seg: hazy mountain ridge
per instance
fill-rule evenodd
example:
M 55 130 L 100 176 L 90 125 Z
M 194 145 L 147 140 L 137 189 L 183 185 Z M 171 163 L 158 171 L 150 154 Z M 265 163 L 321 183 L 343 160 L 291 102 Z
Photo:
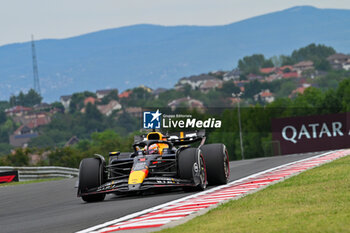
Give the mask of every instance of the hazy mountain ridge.
M 333 47 L 337 50 L 346 53 L 350 52 L 350 10 L 319 9 L 306 6 L 302 6 L 260 16 L 223 26 L 179 26 L 137 25 L 105 30 L 70 38 L 57 40 L 53 39 L 41 40 L 36 42 L 40 82 L 45 101 L 51 101 L 58 100 L 59 96 L 79 91 L 109 88 L 116 88 L 123 90 L 143 84 L 152 87 L 172 87 L 180 77 L 221 69 L 229 70 L 235 67 L 239 58 L 256 53 L 262 53 L 266 56 L 288 54 L 293 50 L 311 43 L 322 43 Z M 9 44 L 0 47 L 0 99 L 7 99 L 11 93 L 16 93 L 22 89 L 27 90 L 33 86 L 31 51 L 30 43 Z

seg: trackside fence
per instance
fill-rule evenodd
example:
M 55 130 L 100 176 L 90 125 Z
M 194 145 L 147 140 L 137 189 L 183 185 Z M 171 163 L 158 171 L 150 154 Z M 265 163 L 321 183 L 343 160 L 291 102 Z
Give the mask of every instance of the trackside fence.
M 0 166 L 0 172 L 11 171 L 18 171 L 19 177 L 19 181 L 23 181 L 40 179 L 55 178 L 70 178 L 77 177 L 79 173 L 79 169 L 74 168 L 60 167 L 56 166 L 34 167 L 18 167 Z

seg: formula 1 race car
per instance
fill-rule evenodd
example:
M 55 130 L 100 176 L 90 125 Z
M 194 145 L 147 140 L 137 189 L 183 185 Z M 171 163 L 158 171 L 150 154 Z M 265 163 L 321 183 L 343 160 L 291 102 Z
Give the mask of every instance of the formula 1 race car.
M 87 202 L 103 201 L 107 193 L 139 192 L 145 190 L 153 188 L 174 187 L 181 187 L 186 190 L 204 190 L 207 185 L 219 185 L 228 183 L 230 170 L 229 165 L 229 157 L 225 144 L 208 144 L 204 145 L 206 139 L 204 131 L 199 132 L 171 134 L 164 135 L 159 132 L 151 132 L 145 135 L 135 137 L 133 147 L 134 151 L 129 153 L 109 152 L 109 163 L 107 166 L 103 156 L 96 154 L 94 158 L 87 158 L 82 160 L 80 164 L 79 177 L 78 196 Z M 197 142 L 198 147 L 191 147 L 190 145 Z

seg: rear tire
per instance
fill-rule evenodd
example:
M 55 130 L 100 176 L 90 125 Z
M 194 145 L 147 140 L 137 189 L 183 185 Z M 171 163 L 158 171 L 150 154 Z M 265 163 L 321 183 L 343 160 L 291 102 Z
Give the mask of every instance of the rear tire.
M 209 185 L 220 185 L 228 183 L 230 171 L 229 164 L 229 158 L 227 150 L 225 145 L 223 144 L 208 144 L 201 147 L 200 148 L 204 156 L 206 166 L 207 170 L 208 180 Z
M 178 170 L 180 179 L 192 180 L 196 183 L 195 178 L 199 181 L 197 186 L 193 187 L 192 186 L 184 187 L 185 192 L 186 191 L 203 190 L 206 188 L 207 184 L 207 175 L 205 163 L 204 158 L 202 154 L 200 149 L 196 148 L 189 148 L 180 152 L 178 156 Z M 197 179 L 194 175 L 195 173 L 195 169 L 198 169 L 199 173 L 199 175 Z
M 102 164 L 101 160 L 97 158 L 87 158 L 82 160 L 80 164 L 79 175 L 79 192 L 82 194 L 86 193 L 90 189 L 99 187 L 103 182 L 104 184 L 104 172 L 103 168 L 104 164 Z M 94 202 L 103 201 L 106 195 L 107 194 L 93 194 L 89 195 L 81 195 L 82 199 L 86 202 Z

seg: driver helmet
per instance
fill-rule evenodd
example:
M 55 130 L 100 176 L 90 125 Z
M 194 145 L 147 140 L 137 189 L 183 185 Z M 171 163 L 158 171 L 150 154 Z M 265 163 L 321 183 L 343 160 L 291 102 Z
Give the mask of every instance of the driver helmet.
M 148 150 L 149 154 L 158 154 L 159 150 L 159 146 L 157 144 L 153 144 L 149 146 Z

